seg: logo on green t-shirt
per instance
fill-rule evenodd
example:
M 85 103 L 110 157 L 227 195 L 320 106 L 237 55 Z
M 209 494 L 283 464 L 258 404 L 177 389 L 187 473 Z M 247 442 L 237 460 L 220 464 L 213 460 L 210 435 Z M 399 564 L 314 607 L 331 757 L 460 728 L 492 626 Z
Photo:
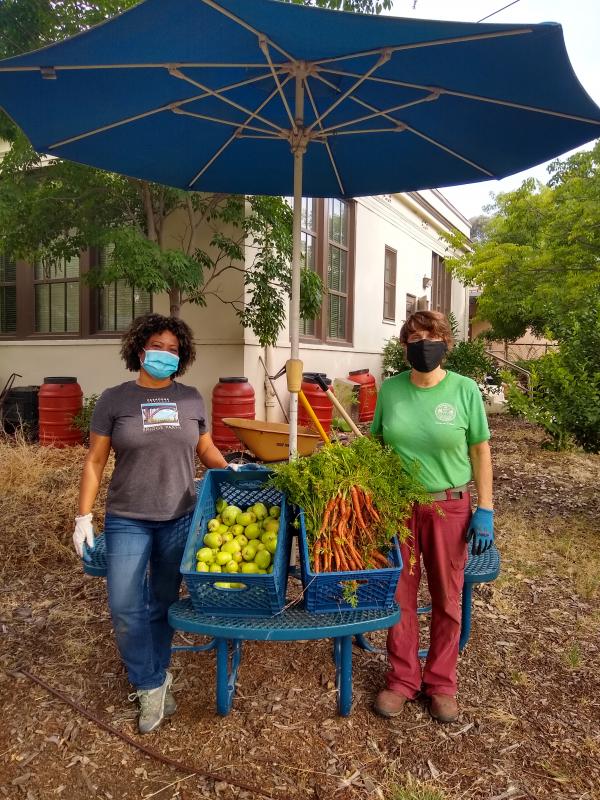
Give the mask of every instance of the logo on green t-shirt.
M 439 422 L 446 424 L 453 422 L 455 420 L 457 412 L 455 407 L 449 403 L 441 403 L 436 406 L 434 413 L 436 417 Z

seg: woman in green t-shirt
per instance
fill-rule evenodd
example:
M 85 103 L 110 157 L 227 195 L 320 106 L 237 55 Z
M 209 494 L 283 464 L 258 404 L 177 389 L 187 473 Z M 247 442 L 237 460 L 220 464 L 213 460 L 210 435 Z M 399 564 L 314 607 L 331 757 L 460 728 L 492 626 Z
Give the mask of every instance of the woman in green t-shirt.
M 492 470 L 487 420 L 479 388 L 473 380 L 442 368 L 441 364 L 452 343 L 451 329 L 445 315 L 434 311 L 421 311 L 409 316 L 399 334 L 411 369 L 385 380 L 381 387 L 371 431 L 389 445 L 407 462 L 415 460 L 420 463 L 420 476 L 431 497 L 431 504 L 415 506 L 410 520 L 411 540 L 402 545 L 404 568 L 399 581 L 396 598 L 401 608 L 401 621 L 389 630 L 387 646 L 391 668 L 387 678 L 387 687 L 378 694 L 374 708 L 381 716 L 392 717 L 401 713 L 407 700 L 413 700 L 422 690 L 429 699 L 431 716 L 443 722 L 453 722 L 458 716 L 456 671 L 461 619 L 460 604 L 467 553 L 466 541 L 470 541 L 473 554 L 481 554 L 493 544 Z M 419 625 L 417 615 L 417 596 L 421 573 L 421 557 L 425 566 L 432 605 L 429 654 L 422 670 L 418 655 Z M 477 510 L 472 513 L 468 483 L 472 478 L 475 482 L 478 500 Z

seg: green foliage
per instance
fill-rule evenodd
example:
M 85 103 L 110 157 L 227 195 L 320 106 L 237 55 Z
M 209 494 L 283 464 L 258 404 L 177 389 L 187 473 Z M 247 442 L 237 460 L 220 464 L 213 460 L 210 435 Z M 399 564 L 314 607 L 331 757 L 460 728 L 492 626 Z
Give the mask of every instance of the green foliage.
M 485 343 L 483 339 L 478 338 L 472 341 L 458 341 L 446 357 L 443 366 L 450 370 L 471 378 L 479 384 L 483 384 L 487 376 L 491 376 L 495 385 L 500 383 L 499 372 L 492 358 L 485 353 Z
M 317 536 L 327 501 L 339 493 L 347 493 L 351 486 L 358 485 L 371 494 L 374 504 L 381 516 L 384 540 L 388 541 L 397 534 L 403 539 L 408 536 L 406 521 L 415 502 L 428 502 L 428 496 L 418 479 L 417 464 L 404 465 L 399 457 L 389 448 L 383 446 L 373 439 L 364 437 L 355 439 L 347 446 L 332 444 L 324 447 L 314 455 L 287 463 L 274 465 L 271 483 L 285 494 L 292 503 L 304 510 L 308 538 L 311 543 Z
M 528 178 L 517 191 L 496 195 L 492 216 L 485 221 L 482 236 L 474 242 L 472 250 L 461 257 L 447 259 L 447 264 L 459 278 L 468 284 L 481 286 L 477 317 L 491 322 L 494 338 L 511 340 L 519 337 L 529 328 L 539 335 L 553 335 L 573 308 L 586 308 L 600 290 L 600 141 L 592 150 L 578 153 L 563 161 L 554 161 L 549 168 L 550 177 L 546 186 Z M 454 246 L 461 243 L 453 239 Z
M 397 336 L 389 338 L 384 346 L 382 354 L 382 359 L 383 377 L 386 378 L 410 369 L 410 366 L 405 358 L 404 348 Z
M 532 376 L 533 399 L 524 393 L 513 378 L 505 376 L 510 388 L 507 395 L 509 410 L 543 427 L 550 437 L 552 447 L 560 451 L 574 444 L 589 452 L 600 453 L 600 303 L 596 300 L 594 307 L 586 311 L 568 315 L 557 329 L 559 348 L 557 352 L 551 352 L 530 364 Z
M 93 412 L 99 396 L 95 393 L 84 399 L 81 411 L 72 418 L 72 427 L 78 430 L 82 433 L 83 441 L 85 445 L 89 445 L 90 426 Z
M 314 5 L 323 8 L 369 14 L 380 14 L 383 10 L 390 11 L 392 7 L 392 0 L 290 0 L 294 3 L 304 5 Z

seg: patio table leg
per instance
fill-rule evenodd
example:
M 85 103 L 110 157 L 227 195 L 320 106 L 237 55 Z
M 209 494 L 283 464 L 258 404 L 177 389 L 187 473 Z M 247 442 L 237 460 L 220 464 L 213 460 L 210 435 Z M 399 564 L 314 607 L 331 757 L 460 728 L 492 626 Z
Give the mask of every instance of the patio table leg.
M 223 716 L 227 715 L 231 709 L 235 693 L 238 668 L 241 660 L 242 642 L 218 638 L 216 641 L 217 659 L 216 682 L 216 699 L 217 713 Z
M 336 685 L 338 697 L 338 713 L 342 716 L 349 716 L 352 704 L 352 636 L 345 636 L 334 638 L 334 649 L 336 669 Z

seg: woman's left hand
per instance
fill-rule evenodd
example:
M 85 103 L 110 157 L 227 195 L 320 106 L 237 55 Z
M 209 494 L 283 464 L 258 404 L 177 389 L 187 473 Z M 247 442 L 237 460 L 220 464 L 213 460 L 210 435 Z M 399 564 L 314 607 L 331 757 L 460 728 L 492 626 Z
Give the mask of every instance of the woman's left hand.
M 472 555 L 480 555 L 490 548 L 494 541 L 494 510 L 477 507 L 472 516 L 467 534 L 467 542 L 472 541 L 471 551 Z

